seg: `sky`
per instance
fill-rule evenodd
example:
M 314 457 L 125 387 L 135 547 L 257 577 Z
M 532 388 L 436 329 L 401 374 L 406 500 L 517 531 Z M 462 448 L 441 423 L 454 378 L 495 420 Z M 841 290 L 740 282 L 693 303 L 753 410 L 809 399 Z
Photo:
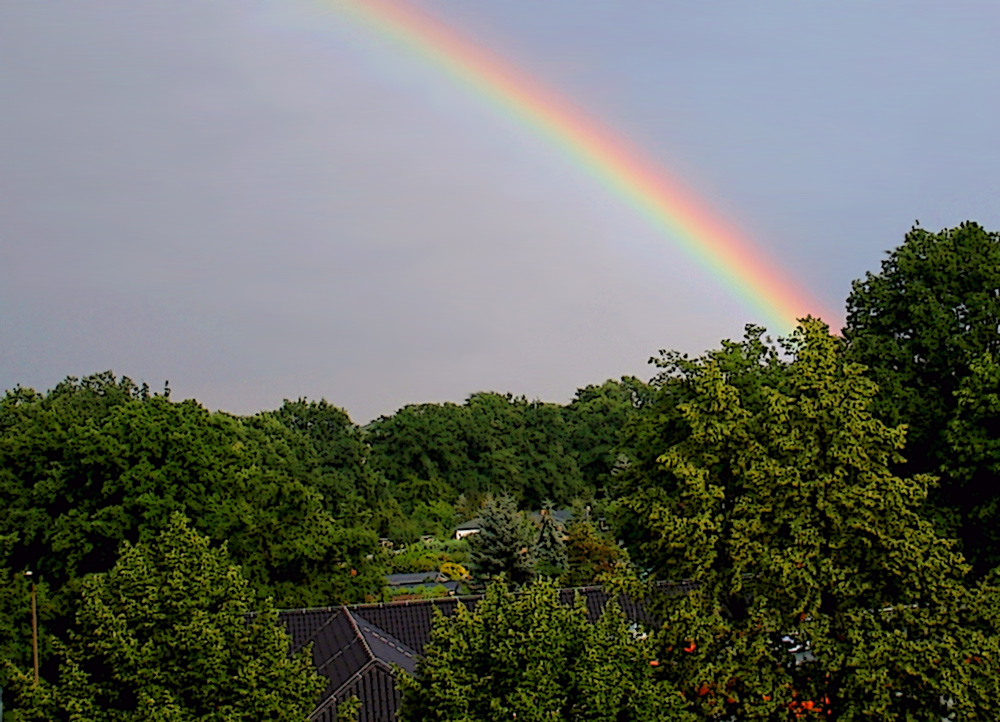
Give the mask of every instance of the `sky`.
M 650 378 L 648 358 L 664 348 L 699 354 L 765 320 L 712 271 L 535 129 L 488 103 L 440 66 L 361 22 L 338 0 L 0 0 L 0 388 L 49 389 L 63 378 L 109 370 L 214 408 L 244 415 L 279 407 L 284 398 L 327 398 L 362 423 L 412 403 L 456 401 L 485 389 L 566 403 L 578 388 L 627 374 Z M 405 5 L 427 14 L 576 109 L 580 116 L 630 146 L 753 244 L 762 260 L 810 292 L 839 330 L 852 281 L 874 271 L 915 223 L 934 231 L 970 220 L 1000 231 L 1000 67 L 995 56 L 1000 7 L 994 0 L 765 0 L 749 3 L 732 0 L 412 0 Z

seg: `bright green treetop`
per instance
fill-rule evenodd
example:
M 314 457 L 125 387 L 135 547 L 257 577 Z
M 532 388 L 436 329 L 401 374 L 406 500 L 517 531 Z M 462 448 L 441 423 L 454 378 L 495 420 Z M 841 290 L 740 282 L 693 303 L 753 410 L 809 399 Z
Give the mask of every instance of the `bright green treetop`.
M 662 617 L 660 670 L 683 691 L 691 707 L 704 719 L 785 720 L 796 711 L 804 719 L 869 720 L 933 720 L 953 712 L 956 720 L 993 720 L 1000 701 L 1000 654 L 996 633 L 976 595 L 962 584 L 967 568 L 952 542 L 940 538 L 916 510 L 927 494 L 928 477 L 898 478 L 889 469 L 904 444 L 905 429 L 888 427 L 871 415 L 876 386 L 864 376 L 864 368 L 845 360 L 842 342 L 817 321 L 807 319 L 784 346 L 790 362 L 776 367 L 777 353 L 758 355 L 760 373 L 726 374 L 715 356 L 687 364 L 682 374 L 692 396 L 680 409 L 690 433 L 665 451 L 659 462 L 677 487 L 659 495 L 637 493 L 627 502 L 642 526 L 643 555 L 655 580 L 691 580 L 697 587 L 685 594 L 661 594 L 655 609 Z M 751 338 L 741 348 L 757 348 Z
M 180 514 L 173 514 L 166 530 L 147 542 L 122 545 L 119 560 L 109 572 L 89 576 L 82 584 L 82 602 L 67 644 L 59 645 L 60 671 L 58 682 L 33 688 L 25 675 L 19 681 L 26 705 L 17 712 L 20 720 L 63 720 L 67 722 L 238 722 L 270 719 L 276 722 L 305 722 L 323 685 L 308 655 L 288 656 L 289 640 L 271 603 L 259 604 L 248 582 L 223 548 L 211 548 L 209 539 L 195 531 Z
M 654 682 L 650 646 L 630 632 L 621 611 L 611 602 L 598 622 L 591 624 L 581 598 L 571 608 L 560 603 L 557 590 L 551 582 L 537 582 L 515 596 L 498 583 L 489 586 L 485 597 L 471 612 L 459 605 L 454 617 L 437 616 L 425 657 L 419 662 L 416 679 L 401 676 L 403 691 L 399 722 L 493 722 L 497 720 L 516 720 L 520 722 L 680 722 L 689 718 L 680 708 L 682 700 L 669 684 Z

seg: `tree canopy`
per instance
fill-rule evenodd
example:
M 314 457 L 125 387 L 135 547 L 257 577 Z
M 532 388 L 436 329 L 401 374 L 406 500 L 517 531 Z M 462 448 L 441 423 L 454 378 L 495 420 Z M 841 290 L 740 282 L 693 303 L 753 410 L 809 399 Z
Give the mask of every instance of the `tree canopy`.
M 455 616 L 446 618 L 438 613 L 425 655 L 418 665 L 416 678 L 400 677 L 403 692 L 399 716 L 400 722 L 423 722 L 432 718 L 444 722 L 489 722 L 512 719 L 528 722 L 681 722 L 687 718 L 681 707 L 681 700 L 669 684 L 654 682 L 651 665 L 652 653 L 647 642 L 631 633 L 619 608 L 611 601 L 597 623 L 591 623 L 581 598 L 572 607 L 560 604 L 556 587 L 550 582 L 537 582 L 515 595 L 499 583 L 488 586 L 485 597 L 470 611 L 458 604 Z
M 163 532 L 138 544 L 123 543 L 117 563 L 108 571 L 88 576 L 80 585 L 82 600 L 66 644 L 59 645 L 59 673 L 57 682 L 36 687 L 24 675 L 17 681 L 25 703 L 17 712 L 18 720 L 65 720 L 69 722 L 235 722 L 249 719 L 306 722 L 324 682 L 315 672 L 310 655 L 288 656 L 289 639 L 277 622 L 277 613 L 269 600 L 259 601 L 250 585 L 223 548 L 212 548 L 208 538 L 194 530 L 183 516 L 175 512 Z
M 958 533 L 981 574 L 1000 563 L 1000 518 L 995 513 L 1000 493 L 1000 479 L 996 472 L 1000 459 L 1000 417 L 989 405 L 988 396 L 997 392 L 995 367 L 1000 356 L 1000 233 L 988 232 L 973 222 L 936 233 L 913 227 L 903 243 L 883 261 L 881 271 L 855 282 L 847 302 L 847 324 L 844 330 L 852 359 L 866 365 L 882 392 L 876 400 L 876 413 L 891 425 L 903 423 L 909 426 L 905 473 L 922 472 L 940 476 L 940 484 L 927 511 L 943 530 Z
M 325 509 L 315 468 L 289 452 L 285 427 L 250 424 L 224 413 L 211 413 L 192 400 L 178 403 L 108 374 L 64 381 L 45 395 L 19 387 L 0 399 L 0 540 L 0 569 L 5 581 L 0 607 L 10 604 L 13 613 L 0 619 L 0 647 L 15 650 L 10 659 L 24 666 L 29 658 L 30 636 L 24 635 L 23 583 L 13 581 L 26 570 L 32 570 L 39 583 L 39 611 L 45 633 L 62 637 L 73 617 L 82 579 L 112 568 L 121 541 L 135 543 L 149 538 L 165 525 L 173 512 L 183 512 L 197 529 L 217 542 L 225 541 L 259 598 L 272 597 L 284 608 L 362 600 L 382 584 L 382 568 L 376 556 L 376 536 L 371 530 L 342 524 Z
M 661 616 L 660 671 L 678 686 L 700 718 L 786 719 L 790 708 L 804 718 L 904 720 L 940 718 L 987 720 L 999 701 L 997 638 L 976 591 L 964 586 L 966 566 L 954 543 L 941 538 L 917 512 L 931 482 L 928 477 L 899 478 L 889 469 L 903 447 L 906 429 L 887 427 L 871 413 L 876 388 L 859 365 L 846 359 L 843 344 L 820 323 L 807 319 L 784 345 L 791 362 L 775 367 L 778 351 L 748 356 L 745 376 L 727 374 L 715 354 L 684 366 L 691 399 L 679 407 L 689 431 L 684 439 L 665 448 L 658 461 L 675 486 L 665 494 L 636 493 L 626 502 L 644 528 L 642 551 L 653 580 L 688 580 L 693 587 L 685 593 L 658 593 L 655 609 Z M 738 349 L 760 349 L 759 330 L 752 330 Z
M 394 494 L 406 497 L 408 504 L 442 498 L 453 502 L 460 494 L 489 493 L 506 495 L 529 507 L 538 508 L 545 499 L 552 499 L 557 503 L 567 503 L 584 491 L 585 484 L 572 451 L 569 431 L 561 406 L 493 393 L 472 394 L 465 404 L 425 404 L 405 407 L 390 417 L 383 417 L 368 426 L 373 465 L 394 484 Z M 427 490 L 416 495 L 408 488 L 417 486 Z

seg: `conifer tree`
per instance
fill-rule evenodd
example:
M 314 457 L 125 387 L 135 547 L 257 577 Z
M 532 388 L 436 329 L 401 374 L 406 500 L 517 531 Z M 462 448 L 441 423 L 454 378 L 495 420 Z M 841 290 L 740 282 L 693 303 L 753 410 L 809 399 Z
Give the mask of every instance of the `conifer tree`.
M 552 515 L 552 503 L 546 503 L 541 511 L 541 520 L 536 548 L 540 571 L 544 573 L 558 575 L 564 571 L 567 565 L 567 556 L 564 529 Z
M 713 357 L 687 365 L 683 378 L 693 394 L 680 410 L 690 431 L 686 439 L 666 449 L 659 463 L 676 480 L 676 492 L 654 496 L 635 495 L 629 502 L 644 526 L 644 559 L 653 560 L 652 577 L 663 581 L 685 579 L 693 583 L 688 592 L 661 594 L 655 609 L 661 619 L 659 670 L 683 691 L 690 707 L 703 719 L 780 720 L 795 719 L 878 720 L 991 720 L 1000 704 L 1000 651 L 986 591 L 968 589 L 963 582 L 968 568 L 952 542 L 941 538 L 917 512 L 931 481 L 928 477 L 898 478 L 889 470 L 904 443 L 905 428 L 889 428 L 871 415 L 876 386 L 864 376 L 862 366 L 845 361 L 842 342 L 817 321 L 807 319 L 784 346 L 791 360 L 780 375 L 768 361 L 763 383 L 744 383 L 723 373 Z
M 526 584 L 534 575 L 535 549 L 535 539 L 530 525 L 518 511 L 514 500 L 509 497 L 500 497 L 486 501 L 480 514 L 481 524 L 480 532 L 469 537 L 471 552 L 471 560 L 475 568 L 474 572 L 480 580 L 492 580 L 504 575 L 514 585 Z

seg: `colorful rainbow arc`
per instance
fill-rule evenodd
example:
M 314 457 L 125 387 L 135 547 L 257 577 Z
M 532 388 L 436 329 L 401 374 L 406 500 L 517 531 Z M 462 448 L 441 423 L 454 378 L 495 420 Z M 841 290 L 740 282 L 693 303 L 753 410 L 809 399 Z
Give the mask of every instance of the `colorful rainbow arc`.
M 834 316 L 820 312 L 824 309 L 750 243 L 660 171 L 642 159 L 641 154 L 533 80 L 461 37 L 446 25 L 409 6 L 384 0 L 341 0 L 334 4 L 374 31 L 419 54 L 467 88 L 546 137 L 607 188 L 630 205 L 712 275 L 775 330 L 785 332 L 792 328 L 796 319 L 809 314 L 830 319 Z

